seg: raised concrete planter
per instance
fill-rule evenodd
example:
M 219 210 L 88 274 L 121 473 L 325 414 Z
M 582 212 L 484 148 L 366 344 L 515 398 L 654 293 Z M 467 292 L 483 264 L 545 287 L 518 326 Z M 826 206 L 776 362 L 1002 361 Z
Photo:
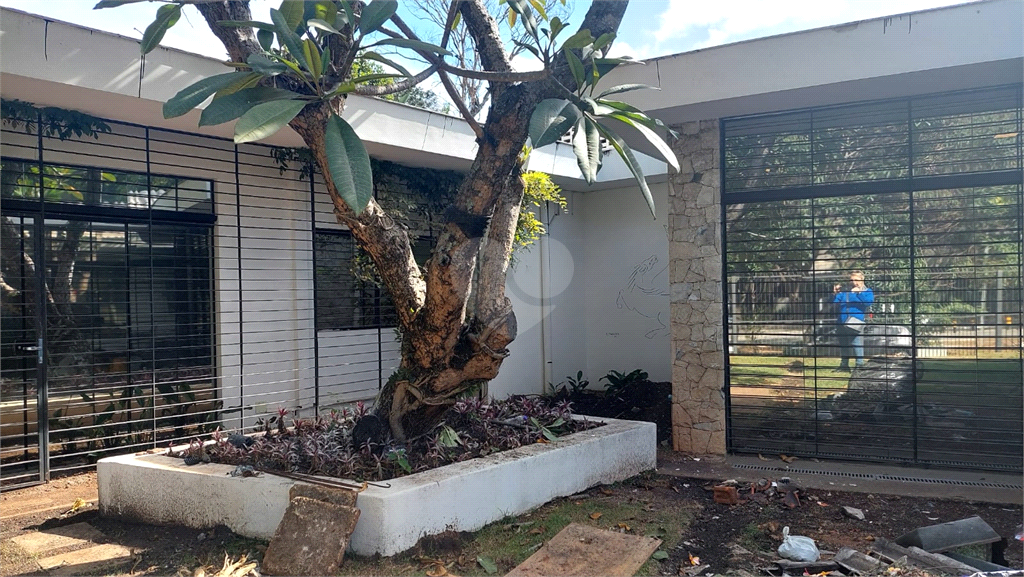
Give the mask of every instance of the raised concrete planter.
M 552 444 L 536 444 L 392 480 L 389 488 L 369 487 L 359 495 L 357 505 L 362 514 L 350 541 L 350 550 L 359 555 L 393 555 L 411 547 L 423 536 L 451 530 L 471 532 L 503 517 L 528 511 L 557 497 L 569 495 L 599 484 L 616 482 L 656 467 L 656 428 L 653 423 L 602 419 L 607 425 L 568 436 Z M 295 481 L 271 475 L 252 478 L 230 477 L 231 465 L 205 464 L 186 467 L 180 459 L 159 455 L 129 455 L 101 459 L 98 464 L 100 514 L 151 524 L 172 524 L 201 528 L 223 525 L 242 535 L 270 540 L 289 503 L 289 490 Z

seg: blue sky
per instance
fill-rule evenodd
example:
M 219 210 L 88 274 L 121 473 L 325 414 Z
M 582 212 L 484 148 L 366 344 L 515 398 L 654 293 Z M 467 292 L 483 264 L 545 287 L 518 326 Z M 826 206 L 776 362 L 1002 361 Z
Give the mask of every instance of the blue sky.
M 633 0 L 626 14 L 614 52 L 640 58 L 647 58 L 789 32 L 962 3 L 958 0 Z M 158 4 L 149 2 L 98 11 L 91 10 L 96 0 L 0 0 L 1 5 L 53 18 L 138 38 L 155 14 Z M 217 57 L 223 56 L 223 50 L 194 10 L 186 10 L 186 17 L 165 36 L 164 45 Z M 254 17 L 269 21 L 268 10 L 279 5 L 279 0 L 252 0 Z M 589 4 L 589 0 L 575 0 L 575 20 L 581 18 Z

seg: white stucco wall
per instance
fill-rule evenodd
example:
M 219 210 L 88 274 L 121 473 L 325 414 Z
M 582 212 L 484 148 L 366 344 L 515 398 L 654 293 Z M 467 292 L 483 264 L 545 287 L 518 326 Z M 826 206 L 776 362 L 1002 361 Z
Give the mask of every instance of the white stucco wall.
M 582 278 L 587 289 L 585 297 L 585 320 L 587 373 L 593 381 L 611 370 L 627 372 L 640 368 L 648 372 L 652 380 L 667 381 L 671 379 L 667 224 L 667 183 L 651 186 L 658 218 L 654 219 L 636 187 L 588 193 L 584 205 L 584 221 Z

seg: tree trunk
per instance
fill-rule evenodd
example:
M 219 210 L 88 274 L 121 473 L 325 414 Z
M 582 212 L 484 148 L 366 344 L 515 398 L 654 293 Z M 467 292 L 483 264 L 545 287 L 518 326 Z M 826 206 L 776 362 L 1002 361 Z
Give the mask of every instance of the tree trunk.
M 510 302 L 504 295 L 505 279 L 522 192 L 520 154 L 527 139 L 529 121 L 535 106 L 545 98 L 565 96 L 563 86 L 575 86 L 564 58 L 554 70 L 554 78 L 526 83 L 490 82 L 491 107 L 481 134 L 476 159 L 444 217 L 444 224 L 425 272 L 414 261 L 409 237 L 373 199 L 358 217 L 344 202 L 330 178 L 325 179 L 338 221 L 348 227 L 356 241 L 370 256 L 395 305 L 402 341 L 402 364 L 378 395 L 374 414 L 388 425 L 394 438 L 402 440 L 429 432 L 459 395 L 495 377 L 508 352 L 506 347 L 516 336 L 517 326 Z M 508 71 L 512 69 L 497 26 L 481 0 L 462 0 L 458 6 L 485 71 Z M 340 115 L 346 100 L 339 98 L 332 101 L 309 104 L 290 124 L 308 146 L 322 174 L 329 175 L 324 135 L 326 122 L 332 114 Z M 243 61 L 254 49 L 253 38 L 217 24 L 217 20 L 245 13 L 239 3 L 218 1 L 203 6 L 203 15 L 228 49 L 232 60 Z M 581 26 L 597 37 L 618 30 L 627 2 L 593 2 Z M 332 51 L 332 59 L 338 68 L 346 70 L 355 54 L 349 49 L 351 37 L 342 34 L 347 41 Z

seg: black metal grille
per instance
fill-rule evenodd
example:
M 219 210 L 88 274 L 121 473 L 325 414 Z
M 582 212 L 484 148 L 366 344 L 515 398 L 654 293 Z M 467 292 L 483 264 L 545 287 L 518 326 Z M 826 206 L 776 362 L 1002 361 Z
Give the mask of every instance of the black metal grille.
M 723 121 L 724 203 L 730 449 L 739 452 L 771 452 L 1018 471 L 1022 469 L 1022 288 L 1021 93 L 1017 87 L 980 90 Z M 840 325 L 834 290 L 855 270 L 864 270 L 874 297 L 860 338 L 865 368 L 838 372 L 843 357 L 857 357 L 850 330 Z
M 345 234 L 336 222 L 322 178 L 306 173 L 300 161 L 283 168 L 268 147 L 106 120 L 112 131 L 99 137 L 40 135 L 37 124 L 4 125 L 0 147 L 3 180 L 2 205 L 0 368 L 0 463 L 4 487 L 47 480 L 51 473 L 90 467 L 102 456 L 176 444 L 219 426 L 227 430 L 249 427 L 283 409 L 302 416 L 372 397 L 399 363 L 399 343 L 380 291 L 371 285 L 339 304 L 343 315 L 374 320 L 318 331 L 314 237 Z M 386 181 L 376 192 L 405 202 L 407 224 L 416 235 L 430 238 L 429 218 L 420 218 L 400 182 Z M 344 258 L 316 265 L 352 273 L 353 263 Z M 418 251 L 429 253 L 429 239 Z

